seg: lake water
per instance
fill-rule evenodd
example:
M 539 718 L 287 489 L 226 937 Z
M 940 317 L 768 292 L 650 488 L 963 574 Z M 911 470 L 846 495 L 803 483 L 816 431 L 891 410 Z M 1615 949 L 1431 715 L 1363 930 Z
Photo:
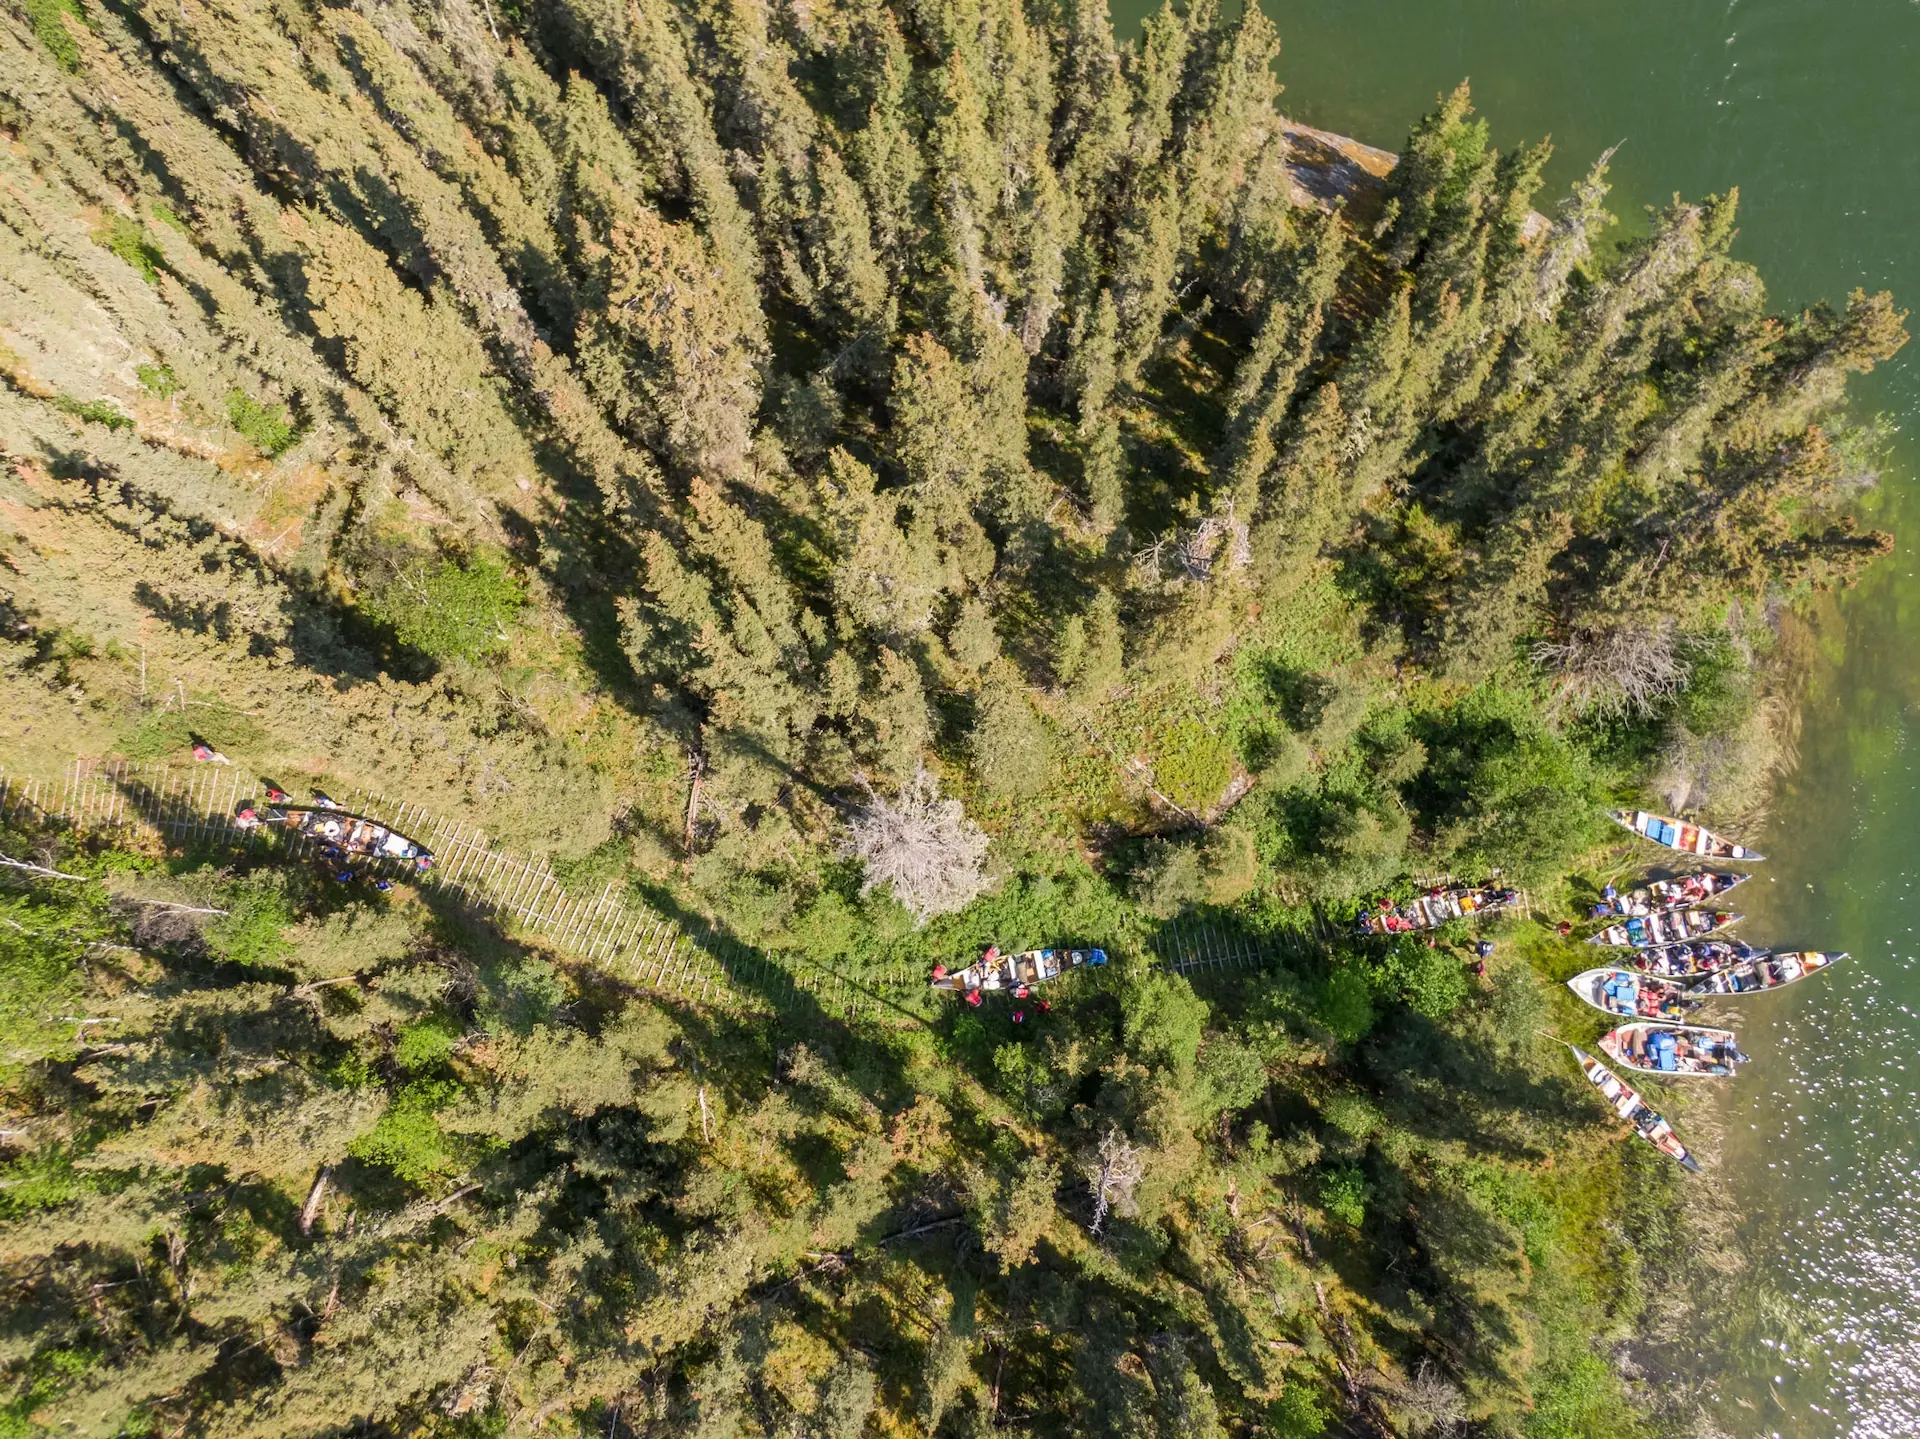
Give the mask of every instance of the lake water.
M 1920 529 L 1920 341 L 1861 388 L 1898 425 L 1877 520 L 1900 534 L 1900 548 L 1822 622 L 1825 663 L 1808 701 L 1800 767 L 1783 789 L 1762 846 L 1773 859 L 1742 895 L 1752 942 L 1851 951 L 1847 964 L 1786 992 L 1743 1002 L 1742 1043 L 1755 1058 L 1730 1097 L 1721 1167 L 1743 1211 L 1757 1298 L 1781 1316 L 1760 1331 L 1785 1347 L 1702 1354 L 1718 1421 L 1730 1434 L 1805 1439 L 1920 1437 L 1920 1060 L 1912 1046 L 1920 1030 L 1920 744 L 1920 584 L 1915 539 Z M 1777 307 L 1881 287 L 1920 311 L 1920 4 L 1910 0 L 1318 0 L 1266 0 L 1282 36 L 1283 105 L 1304 121 L 1393 149 L 1438 93 L 1468 77 L 1497 144 L 1552 135 L 1551 197 L 1615 143 L 1613 210 L 1631 218 L 1643 203 L 1741 188 L 1739 255 L 1761 267 Z M 1131 35 L 1145 6 L 1121 0 L 1115 24 Z

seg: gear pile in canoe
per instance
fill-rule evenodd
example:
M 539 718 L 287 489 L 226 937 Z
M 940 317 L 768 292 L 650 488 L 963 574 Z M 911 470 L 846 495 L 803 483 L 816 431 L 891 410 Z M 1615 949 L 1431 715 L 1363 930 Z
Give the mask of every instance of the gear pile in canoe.
M 1609 885 L 1602 898 L 1590 911 L 1589 918 L 1595 920 L 1642 917 L 1695 907 L 1710 899 L 1722 896 L 1751 877 L 1746 874 L 1704 871 L 1646 883 L 1622 895 Z
M 1678 851 L 1708 858 L 1761 861 L 1766 857 L 1691 822 L 1639 810 L 1613 810 L 1608 813 L 1615 822 L 1656 844 Z
M 1576 1046 L 1569 1046 L 1587 1078 L 1609 1103 L 1620 1117 L 1632 1124 L 1641 1137 L 1674 1159 L 1690 1172 L 1699 1173 L 1700 1166 L 1677 1136 L 1668 1122 L 1648 1105 L 1639 1093 L 1621 1080 L 1594 1056 Z
M 1486 884 L 1479 886 L 1436 886 L 1424 894 L 1397 906 L 1380 901 L 1377 908 L 1363 911 L 1356 924 L 1356 932 L 1365 935 L 1379 935 L 1435 929 L 1451 921 L 1511 908 L 1519 903 L 1520 895 L 1516 889 Z
M 1658 1021 L 1631 1023 L 1617 1027 L 1600 1039 L 1601 1050 L 1617 1063 L 1628 1069 L 1668 1078 L 1702 1076 L 1729 1077 L 1748 1057 L 1739 1051 L 1733 1031 L 1723 1029 Z
M 1679 1019 L 1698 1003 L 1687 998 L 1688 990 L 1674 981 L 1643 975 L 1632 970 L 1614 967 L 1589 970 L 1567 981 L 1568 988 L 1586 1003 L 1610 1015 L 1631 1019 Z
M 1642 973 L 1665 977 L 1688 977 L 1713 973 L 1737 963 L 1767 953 L 1737 940 L 1708 940 L 1681 944 L 1650 947 L 1621 956 L 1619 963 Z
M 1055 978 L 1072 969 L 1107 964 L 1107 954 L 1100 948 L 1045 948 L 1004 955 L 991 945 L 978 962 L 954 973 L 939 965 L 932 970 L 931 987 L 960 993 L 976 1006 L 984 992 L 1005 991 L 1024 998 L 1031 987 Z
M 1794 951 L 1766 953 L 1719 970 L 1687 988 L 1688 996 L 1733 995 L 1751 993 L 1783 987 L 1808 977 L 1847 957 L 1845 952 Z
M 1722 911 L 1682 910 L 1631 918 L 1607 927 L 1588 939 L 1589 944 L 1640 949 L 1685 943 L 1737 924 L 1743 918 L 1740 914 Z
M 422 872 L 431 866 L 433 855 L 425 846 L 376 820 L 348 812 L 317 796 L 312 806 L 271 805 L 262 810 L 250 804 L 242 806 L 235 819 L 244 829 L 265 824 L 283 825 L 287 832 L 312 840 L 327 857 L 394 860 L 409 863 Z

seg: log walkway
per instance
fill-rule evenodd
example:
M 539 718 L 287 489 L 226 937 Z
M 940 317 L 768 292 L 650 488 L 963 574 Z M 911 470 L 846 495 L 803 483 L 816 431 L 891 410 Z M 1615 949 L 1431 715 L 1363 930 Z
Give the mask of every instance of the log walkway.
M 810 1008 L 833 1019 L 925 1020 L 936 1011 L 920 965 L 893 965 L 855 977 L 791 956 L 766 954 L 712 927 L 698 915 L 672 915 L 617 881 L 590 892 L 570 891 L 545 860 L 500 847 L 471 825 L 436 815 L 412 800 L 395 802 L 376 792 L 341 790 L 336 803 L 408 835 L 434 852 L 435 865 L 423 875 L 389 861 L 361 862 L 363 869 L 386 865 L 430 894 L 500 923 L 507 932 L 527 935 L 636 987 L 692 1001 L 751 1010 Z M 241 829 L 234 811 L 262 788 L 235 767 L 76 759 L 57 780 L 0 773 L 0 819 L 61 822 L 83 832 L 126 826 L 146 830 L 178 846 L 247 849 L 279 844 L 292 854 L 311 853 L 311 840 L 263 828 Z M 1264 968 L 1289 951 L 1327 949 L 1335 937 L 1333 925 L 1316 913 L 1312 927 L 1266 940 L 1207 918 L 1182 918 L 1148 933 L 1117 937 L 1105 947 L 1117 957 L 1131 950 L 1186 976 Z

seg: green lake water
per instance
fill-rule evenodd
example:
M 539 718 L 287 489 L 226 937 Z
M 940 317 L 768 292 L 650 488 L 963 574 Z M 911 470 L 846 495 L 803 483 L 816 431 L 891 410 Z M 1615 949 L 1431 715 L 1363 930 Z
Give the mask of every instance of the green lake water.
M 1741 1002 L 1740 1035 L 1753 1060 L 1725 1101 L 1726 1142 L 1713 1158 L 1744 1214 L 1756 1317 L 1751 1343 L 1701 1342 L 1700 1369 L 1717 1423 L 1737 1437 L 1901 1439 L 1920 1435 L 1920 969 L 1920 744 L 1920 441 L 1920 340 L 1860 389 L 1897 426 L 1875 519 L 1900 535 L 1899 549 L 1822 620 L 1825 660 L 1808 701 L 1799 767 L 1783 787 L 1768 831 L 1755 838 L 1772 859 L 1741 894 L 1750 942 L 1851 951 L 1847 964 L 1794 989 Z M 1884 287 L 1920 315 L 1920 4 L 1910 0 L 1580 0 L 1266 0 L 1282 36 L 1283 104 L 1299 119 L 1393 149 L 1440 91 L 1466 77 L 1499 145 L 1550 134 L 1556 145 L 1548 203 L 1607 146 L 1621 144 L 1612 171 L 1614 212 L 1634 218 L 1646 203 L 1740 187 L 1740 255 L 1761 267 L 1777 307 Z M 1120 0 L 1115 24 L 1131 35 L 1146 7 Z

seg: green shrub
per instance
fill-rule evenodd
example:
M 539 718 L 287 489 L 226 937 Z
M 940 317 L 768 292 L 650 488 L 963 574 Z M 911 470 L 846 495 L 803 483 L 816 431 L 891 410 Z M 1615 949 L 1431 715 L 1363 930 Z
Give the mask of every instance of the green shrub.
M 1227 741 L 1195 719 L 1186 718 L 1155 737 L 1152 743 L 1152 761 L 1155 783 L 1176 803 L 1197 814 L 1202 814 L 1218 802 L 1231 780 L 1234 751 Z
M 1217 829 L 1201 837 L 1183 836 L 1151 839 L 1131 872 L 1133 894 L 1143 908 L 1160 918 L 1171 918 L 1193 904 L 1229 905 L 1251 891 L 1258 877 L 1258 859 L 1252 834 L 1238 827 Z
M 35 35 L 62 67 L 71 72 L 78 69 L 81 58 L 78 44 L 63 22 L 62 16 L 85 19 L 77 0 L 24 0 L 25 9 Z
M 161 399 L 169 398 L 179 390 L 178 379 L 168 364 L 163 363 L 156 365 L 143 363 L 136 366 L 136 376 L 140 383 L 148 392 Z
M 449 1016 L 432 1015 L 402 1030 L 394 1047 L 393 1059 L 400 1067 L 412 1072 L 420 1072 L 434 1068 L 449 1058 L 461 1037 L 461 1029 Z
M 148 238 L 139 222 L 124 216 L 115 216 L 100 239 L 107 249 L 136 269 L 147 284 L 157 284 L 161 270 L 165 263 L 164 257 Z
M 228 962 L 250 966 L 272 966 L 292 949 L 285 932 L 294 924 L 294 916 L 283 890 L 273 877 L 262 876 L 240 883 L 223 901 L 228 913 L 213 920 L 203 933 L 211 951 Z
M 1269 1405 L 1263 1439 L 1320 1439 L 1331 1423 L 1331 1413 L 1326 1403 L 1305 1378 L 1289 1376 L 1280 1397 Z
M 1382 998 L 1399 1001 L 1427 1019 L 1440 1020 L 1453 1013 L 1468 998 L 1469 988 L 1463 965 L 1450 950 L 1429 947 L 1422 936 L 1402 936 L 1374 972 L 1374 992 Z
M 1347 1164 L 1323 1172 L 1319 1181 L 1320 1204 L 1331 1218 L 1357 1229 L 1364 1221 L 1368 1196 L 1368 1187 L 1362 1169 L 1356 1164 Z
M 974 721 L 968 740 L 973 767 L 991 791 L 1008 798 L 1031 797 L 1044 786 L 1048 773 L 1050 741 L 1046 730 L 1015 675 L 1006 672 L 1009 667 L 1001 666 L 995 669 L 977 696 Z
M 1321 986 L 1317 1007 L 1320 1020 L 1337 1040 L 1353 1044 L 1372 1030 L 1376 1017 L 1370 985 L 1366 976 L 1358 968 L 1342 967 L 1329 974 Z
M 292 446 L 300 436 L 300 428 L 284 406 L 265 404 L 236 388 L 227 393 L 226 402 L 229 419 L 234 428 L 266 458 L 276 458 Z
M 480 660 L 501 650 L 508 644 L 508 628 L 526 602 L 526 590 L 500 557 L 482 551 L 462 563 L 453 558 L 415 558 L 399 568 L 362 603 L 370 615 L 391 628 L 402 643 L 440 659 Z
M 82 401 L 70 395 L 56 394 L 50 402 L 59 410 L 87 422 L 103 424 L 111 430 L 133 427 L 134 420 L 106 400 Z
M 1181 1076 L 1191 1075 L 1208 1014 L 1207 1003 L 1195 995 L 1187 978 L 1156 969 L 1136 973 L 1122 997 L 1123 1032 L 1126 1045 L 1137 1057 L 1165 1065 Z
M 348 1154 L 367 1163 L 381 1165 L 407 1183 L 419 1185 L 450 1170 L 456 1161 L 448 1140 L 434 1115 L 455 1097 L 458 1087 L 446 1081 L 415 1081 L 401 1090 L 374 1127 L 349 1145 Z

